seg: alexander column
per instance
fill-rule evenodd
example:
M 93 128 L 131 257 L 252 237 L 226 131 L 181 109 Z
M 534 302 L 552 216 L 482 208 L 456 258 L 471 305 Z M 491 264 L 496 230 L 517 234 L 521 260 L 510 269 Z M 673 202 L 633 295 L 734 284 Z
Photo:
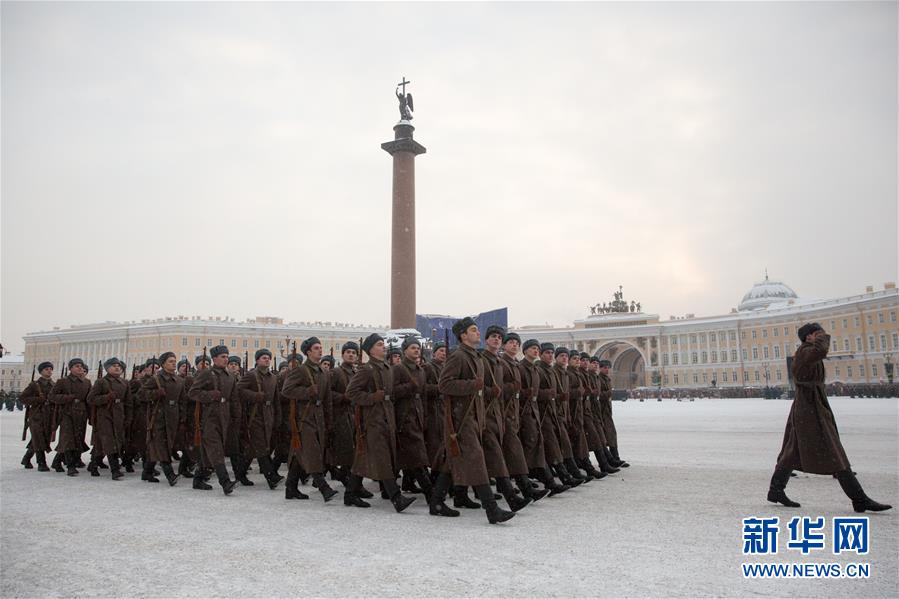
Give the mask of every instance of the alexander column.
M 397 85 L 395 93 L 399 101 L 400 121 L 393 127 L 395 134 L 394 140 L 380 144 L 393 158 L 391 262 L 391 309 L 390 326 L 394 329 L 416 327 L 415 217 L 415 157 L 426 152 L 426 148 L 413 139 L 414 128 L 411 122 L 414 107 L 411 93 L 406 93 L 405 88 L 411 82 L 404 80 Z

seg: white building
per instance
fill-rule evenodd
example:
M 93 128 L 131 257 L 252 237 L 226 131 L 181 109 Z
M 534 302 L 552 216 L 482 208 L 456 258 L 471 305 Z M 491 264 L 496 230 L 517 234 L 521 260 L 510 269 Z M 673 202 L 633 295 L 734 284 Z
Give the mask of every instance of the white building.
M 31 365 L 26 368 L 25 363 L 24 355 L 20 354 L 18 355 L 6 355 L 0 358 L 0 389 L 6 392 L 17 391 L 22 392 L 31 380 Z

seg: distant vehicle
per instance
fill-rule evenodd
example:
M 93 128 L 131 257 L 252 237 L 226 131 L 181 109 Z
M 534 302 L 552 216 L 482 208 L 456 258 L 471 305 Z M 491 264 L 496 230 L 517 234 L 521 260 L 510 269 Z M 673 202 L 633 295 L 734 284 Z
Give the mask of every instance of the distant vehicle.
M 422 348 L 427 348 L 429 344 L 419 331 L 415 329 L 390 329 L 384 334 L 385 340 L 385 345 L 389 348 L 400 348 L 404 340 L 409 337 L 413 337 L 417 339 Z

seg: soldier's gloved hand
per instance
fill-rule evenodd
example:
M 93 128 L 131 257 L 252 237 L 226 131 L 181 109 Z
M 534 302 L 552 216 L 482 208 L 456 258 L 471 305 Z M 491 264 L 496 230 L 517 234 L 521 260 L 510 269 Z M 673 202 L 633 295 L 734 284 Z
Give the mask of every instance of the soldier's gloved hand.
M 484 379 L 481 377 L 479 377 L 475 379 L 475 390 L 479 391 L 483 389 L 484 387 Z
M 156 394 L 157 398 L 162 398 L 166 397 L 166 391 L 164 388 L 160 388 L 156 390 Z
M 384 400 L 385 398 L 385 392 L 382 390 L 378 390 L 371 394 L 370 398 L 374 401 L 379 402 Z
M 63 401 L 66 403 L 72 403 L 75 399 L 75 395 L 73 394 L 68 394 L 63 396 Z
M 118 397 L 115 391 L 113 390 L 111 390 L 108 395 L 108 400 L 111 401 L 115 401 L 117 398 Z
M 218 402 L 221 400 L 222 396 L 221 392 L 218 390 L 211 390 L 213 391 L 209 391 L 209 394 L 211 401 Z

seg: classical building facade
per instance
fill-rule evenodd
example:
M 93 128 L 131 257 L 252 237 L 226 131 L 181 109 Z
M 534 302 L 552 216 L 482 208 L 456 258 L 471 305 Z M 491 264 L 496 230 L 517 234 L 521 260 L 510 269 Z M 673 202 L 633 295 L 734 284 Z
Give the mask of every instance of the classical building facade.
M 29 372 L 33 364 L 49 359 L 58 366 L 57 371 L 72 357 L 81 357 L 90 367 L 89 377 L 94 375 L 99 361 L 115 356 L 126 362 L 129 367 L 170 350 L 180 358 L 192 360 L 201 353 L 204 346 L 208 349 L 216 345 L 227 345 L 233 354 L 243 358 L 246 353 L 252 363 L 255 350 L 268 347 L 279 360 L 290 351 L 288 339 L 299 342 L 311 336 L 319 337 L 327 354 L 332 348 L 337 356 L 343 342 L 360 339 L 375 331 L 383 332 L 384 328 L 322 323 L 285 323 L 278 317 L 261 317 L 243 322 L 235 322 L 231 319 L 188 317 L 179 316 L 160 319 L 121 323 L 112 322 L 72 326 L 68 328 L 30 333 L 25 336 L 24 368 Z
M 0 358 L 0 390 L 8 392 L 17 391 L 22 391 L 30 381 L 31 373 L 31 366 L 25 367 L 24 355 L 6 355 Z
M 797 328 L 807 322 L 818 321 L 832 336 L 832 347 L 826 363 L 827 382 L 874 383 L 887 380 L 887 372 L 899 356 L 899 329 L 897 325 L 899 294 L 894 283 L 887 283 L 882 290 L 867 289 L 863 294 L 827 300 L 802 300 L 785 284 L 769 280 L 767 276 L 746 293 L 737 309 L 728 315 L 704 317 L 693 316 L 661 321 L 658 315 L 644 313 L 640 304 L 624 300 L 622 291 L 617 292 L 612 302 L 591 307 L 591 314 L 568 328 L 525 327 L 516 331 L 524 338 L 535 338 L 574 348 L 613 361 L 613 384 L 620 389 L 661 386 L 671 388 L 788 385 L 787 359 L 798 346 Z

